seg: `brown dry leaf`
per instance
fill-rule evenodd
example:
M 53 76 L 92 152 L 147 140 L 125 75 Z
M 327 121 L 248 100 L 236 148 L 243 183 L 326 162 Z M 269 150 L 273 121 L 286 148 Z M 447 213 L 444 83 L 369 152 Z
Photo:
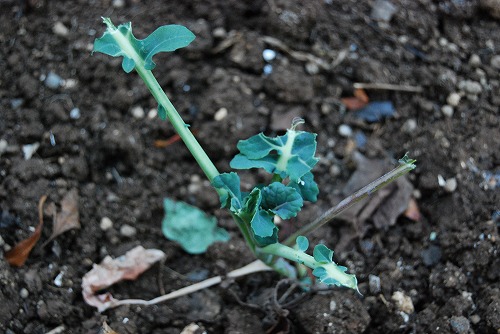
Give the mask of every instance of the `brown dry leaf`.
M 341 214 L 339 218 L 353 223 L 356 229 L 357 235 L 351 235 L 351 239 L 354 237 L 363 237 L 368 228 L 367 221 L 371 220 L 377 229 L 382 229 L 395 224 L 397 219 L 408 207 L 413 189 L 412 184 L 403 176 L 392 183 L 374 193 L 368 198 L 355 205 Z M 391 169 L 392 165 L 386 159 L 368 159 L 358 152 L 354 152 L 353 158 L 356 163 L 357 168 L 342 191 L 343 196 L 348 196 L 372 181 L 378 178 Z M 344 246 L 351 241 L 346 239 L 339 242 Z
M 348 110 L 358 110 L 363 108 L 369 103 L 369 99 L 367 95 L 363 89 L 359 88 L 354 90 L 354 96 L 352 97 L 346 97 L 341 99 L 341 102 L 345 105 Z
M 104 321 L 104 322 L 100 330 L 99 329 L 99 334 L 118 334 L 117 332 L 110 328 L 108 324 Z
M 19 267 L 23 265 L 26 261 L 31 251 L 40 238 L 43 226 L 43 206 L 48 196 L 45 195 L 40 198 L 38 206 L 39 217 L 39 221 L 38 225 L 35 230 L 31 236 L 23 240 L 13 247 L 12 249 L 5 253 L 5 257 L 8 263 L 13 266 Z
M 410 198 L 407 209 L 404 213 L 404 216 L 414 221 L 418 222 L 421 220 L 422 216 L 417 203 L 415 199 L 414 198 Z
M 155 249 L 145 249 L 141 246 L 138 246 L 129 251 L 124 255 L 114 259 L 109 256 L 105 257 L 100 264 L 94 264 L 92 270 L 85 274 L 82 280 L 82 291 L 83 297 L 86 303 L 97 308 L 101 312 L 114 305 L 118 300 L 114 299 L 110 293 L 96 294 L 96 292 L 108 287 L 123 280 L 135 280 L 141 274 L 148 269 L 155 263 L 165 258 L 165 252 Z
M 61 206 L 61 211 L 56 214 L 53 227 L 51 236 L 49 238 L 44 244 L 45 245 L 61 234 L 69 230 L 74 229 L 80 229 L 81 227 L 79 219 L 78 202 L 78 192 L 75 187 L 68 192 L 66 194 L 60 202 Z M 54 215 L 55 212 L 55 208 L 48 208 Z

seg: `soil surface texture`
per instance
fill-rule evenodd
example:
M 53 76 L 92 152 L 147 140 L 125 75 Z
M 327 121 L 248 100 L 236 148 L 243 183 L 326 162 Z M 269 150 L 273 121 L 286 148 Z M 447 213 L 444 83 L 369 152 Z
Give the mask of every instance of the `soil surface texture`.
M 500 267 L 498 230 L 500 222 L 500 1 L 409 0 L 393 1 L 316 0 L 194 1 L 82 0 L 78 1 L 0 0 L 0 333 L 97 333 L 105 321 L 116 333 L 500 333 Z M 418 165 L 397 187 L 310 235 L 311 244 L 324 243 L 335 250 L 335 260 L 357 276 L 361 293 L 339 288 L 305 294 L 284 281 L 276 272 L 255 273 L 193 294 L 152 306 L 123 306 L 100 313 L 82 298 L 82 277 L 106 256 L 119 257 L 137 245 L 164 250 L 167 259 L 132 281 L 121 282 L 107 289 L 116 298 L 151 299 L 209 277 L 225 274 L 254 260 L 228 213 L 219 208 L 219 199 L 183 143 L 175 140 L 173 126 L 156 118 L 156 103 L 136 73 L 126 74 L 121 68 L 121 59 L 91 53 L 94 39 L 104 32 L 101 16 L 111 17 L 115 24 L 132 22 L 136 37 L 144 38 L 162 24 L 185 24 L 198 38 L 188 48 L 155 56 L 155 76 L 220 171 L 230 171 L 229 162 L 237 152 L 236 143 L 260 132 L 270 135 L 283 134 L 295 116 L 306 119 L 302 128 L 317 133 L 319 163 L 314 170 L 320 191 L 318 202 L 306 205 L 297 218 L 280 226 L 284 237 L 339 202 L 356 185 L 364 185 L 391 169 L 407 151 Z M 185 201 L 215 216 L 231 236 L 230 242 L 213 244 L 204 255 L 190 255 L 162 235 L 163 201 L 165 197 Z M 42 235 L 23 266 L 11 266 L 4 257 L 13 246 L 32 235 L 39 221 L 38 202 L 47 194 Z M 76 196 L 80 228 L 70 229 L 50 240 L 53 223 L 48 207 L 64 208 L 66 195 Z M 267 174 L 251 171 L 243 174 L 244 186 L 267 181 Z M 366 101 L 347 99 L 366 93 L 370 109 L 356 112 L 351 104 Z M 356 83 L 373 84 L 362 91 Z

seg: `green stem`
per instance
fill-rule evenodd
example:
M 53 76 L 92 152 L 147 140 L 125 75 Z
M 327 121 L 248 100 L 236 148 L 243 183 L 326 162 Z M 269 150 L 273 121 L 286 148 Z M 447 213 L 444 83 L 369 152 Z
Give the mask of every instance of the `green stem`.
M 103 19 L 114 39 L 122 49 L 135 63 L 135 69 L 146 85 L 156 100 L 165 110 L 168 118 L 172 124 L 174 128 L 210 181 L 212 181 L 219 173 L 217 169 L 189 129 L 175 108 L 166 95 L 153 74 L 150 70 L 146 70 L 144 66 L 144 61 L 137 51 L 112 23 L 109 18 Z
M 293 245 L 298 236 L 305 236 L 329 222 L 341 213 L 355 204 L 382 188 L 389 184 L 401 176 L 416 168 L 413 163 L 403 163 L 398 167 L 389 172 L 347 197 L 334 207 L 330 209 L 314 221 L 304 226 L 287 238 L 283 243 L 286 245 Z

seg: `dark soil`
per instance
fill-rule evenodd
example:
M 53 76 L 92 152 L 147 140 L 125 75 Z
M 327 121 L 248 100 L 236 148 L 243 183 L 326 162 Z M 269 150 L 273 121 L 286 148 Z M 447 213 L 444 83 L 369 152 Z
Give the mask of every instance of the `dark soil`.
M 369 14 L 376 1 L 235 1 L 95 1 L 1 0 L 0 5 L 0 207 L 2 211 L 0 257 L 0 331 L 7 333 L 46 333 L 58 327 L 57 333 L 96 333 L 105 319 L 117 333 L 178 333 L 193 321 L 209 333 L 263 333 L 274 325 L 272 332 L 319 333 L 498 333 L 500 329 L 500 261 L 498 255 L 500 144 L 499 117 L 500 98 L 498 1 L 400 1 L 390 22 L 375 22 Z M 121 283 L 110 289 L 117 298 L 155 298 L 163 288 L 168 292 L 193 282 L 185 277 L 220 275 L 253 261 L 229 216 L 218 208 L 218 198 L 180 141 L 162 149 L 154 146 L 155 141 L 168 139 L 175 133 L 169 124 L 147 116 L 157 106 L 136 74 L 124 74 L 117 59 L 90 52 L 93 40 L 105 31 L 100 16 L 110 16 L 115 23 L 132 21 L 136 36 L 143 38 L 160 25 L 174 23 L 186 25 L 197 34 L 197 40 L 185 50 L 156 56 L 156 76 L 219 169 L 227 172 L 238 141 L 264 130 L 268 135 L 284 129 L 294 115 L 306 118 L 306 129 L 318 133 L 318 155 L 323 159 L 315 170 L 321 193 L 318 203 L 308 206 L 298 219 L 298 224 L 312 219 L 334 204 L 354 169 L 351 157 L 354 149 L 371 158 L 392 159 L 393 164 L 407 151 L 419 164 L 409 177 L 422 217 L 418 223 L 401 216 L 395 225 L 379 229 L 368 220 L 361 237 L 348 222 L 330 224 L 311 237 L 314 243 L 321 241 L 336 250 L 336 260 L 357 275 L 363 297 L 351 291 L 339 289 L 312 295 L 282 313 L 260 312 L 269 306 L 265 298 L 281 278 L 272 273 L 250 275 L 226 285 L 151 307 L 126 306 L 100 313 L 84 303 L 81 293 L 81 277 L 107 255 L 118 256 L 137 245 L 164 250 L 168 255 L 164 266 L 157 265 L 135 281 Z M 213 245 L 205 255 L 191 256 L 163 237 L 160 229 L 163 197 L 184 200 L 218 216 L 220 223 L 233 235 L 230 243 Z M 3 258 L 4 251 L 29 235 L 38 222 L 37 205 L 42 194 L 57 204 L 71 188 L 78 188 L 81 229 L 67 232 L 41 248 L 51 231 L 51 216 L 46 216 L 42 237 L 23 267 L 10 267 Z M 368 125 L 340 108 L 339 98 L 352 96 L 354 82 L 385 83 L 423 87 L 423 93 L 367 89 L 371 101 L 392 101 L 397 111 L 395 117 Z M 338 129 L 343 123 L 368 140 L 365 146 L 339 134 Z M 267 48 L 277 51 L 270 74 L 264 76 L 262 51 Z M 277 38 L 291 50 L 310 55 L 308 59 L 295 57 L 263 37 Z M 41 144 L 31 159 L 24 159 L 22 146 L 35 143 Z M 64 85 L 48 86 L 50 72 L 65 80 Z M 438 174 L 445 180 L 456 179 L 456 189 L 439 185 Z M 103 216 L 112 219 L 113 227 L 104 231 L 99 225 Z M 335 246 L 343 236 L 350 235 L 352 241 L 340 249 Z M 235 294 L 243 301 L 260 305 L 258 310 L 238 304 Z M 440 110 L 448 103 L 454 104 L 454 113 L 448 116 Z M 247 174 L 247 182 L 263 181 L 262 174 Z M 136 227 L 135 235 L 120 233 L 123 225 Z M 317 66 L 311 56 L 336 66 Z M 451 93 L 461 94 L 460 102 L 446 100 Z M 144 118 L 136 109 L 143 108 Z

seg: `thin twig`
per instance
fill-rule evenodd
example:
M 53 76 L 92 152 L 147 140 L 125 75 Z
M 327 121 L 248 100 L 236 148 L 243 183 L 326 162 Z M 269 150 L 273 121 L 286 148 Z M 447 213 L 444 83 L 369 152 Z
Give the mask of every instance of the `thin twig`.
M 343 200 L 334 207 L 328 210 L 321 216 L 311 223 L 306 225 L 288 237 L 282 244 L 290 246 L 294 244 L 297 237 L 302 235 L 306 235 L 334 219 L 336 217 L 341 213 L 360 201 L 369 196 L 378 190 L 387 185 L 399 177 L 407 173 L 415 168 L 414 163 L 403 163 L 403 164 L 382 176 Z
M 381 83 L 355 83 L 354 82 L 353 87 L 357 89 L 369 89 L 388 90 L 397 91 L 414 92 L 418 93 L 423 92 L 423 87 L 419 86 L 400 85 Z

